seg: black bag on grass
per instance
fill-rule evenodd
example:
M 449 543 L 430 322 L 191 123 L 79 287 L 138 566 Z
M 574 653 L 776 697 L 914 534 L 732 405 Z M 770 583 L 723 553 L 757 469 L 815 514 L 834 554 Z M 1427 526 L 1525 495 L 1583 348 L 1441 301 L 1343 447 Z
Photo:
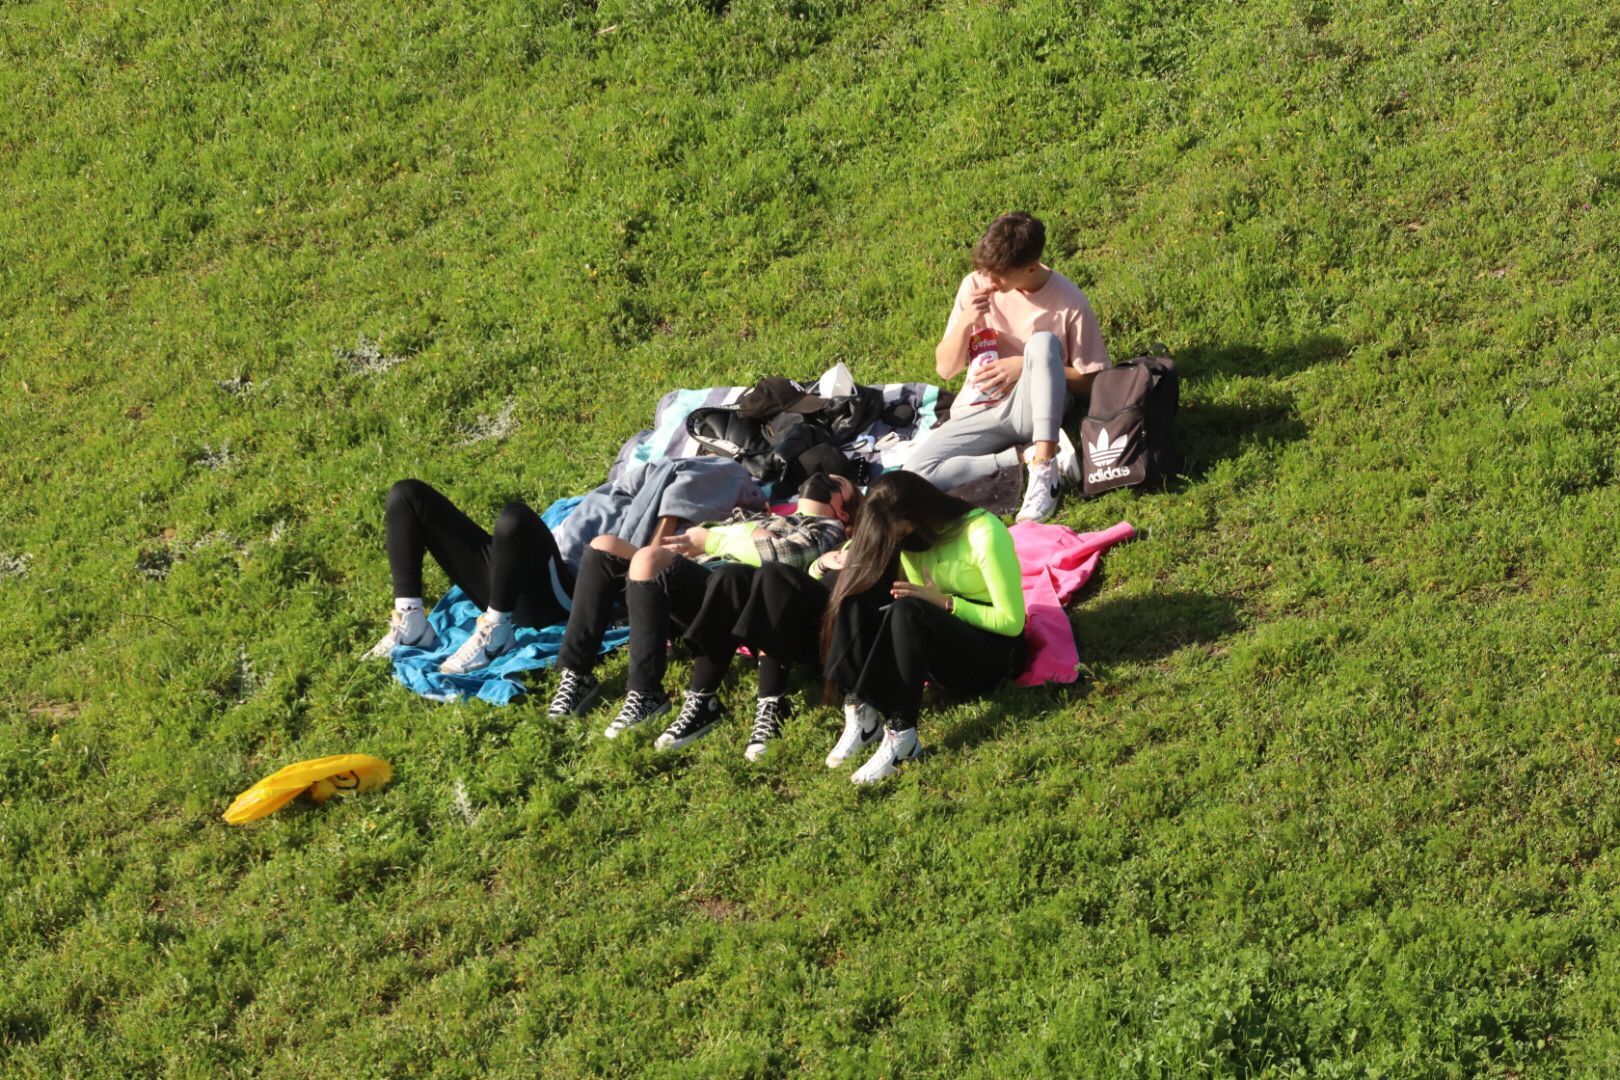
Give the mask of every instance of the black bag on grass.
M 1173 361 L 1161 346 L 1152 354 L 1130 359 L 1098 373 L 1091 384 L 1088 412 L 1080 424 L 1076 458 L 1080 475 L 1072 478 L 1089 498 L 1120 487 L 1146 485 L 1173 476 L 1177 468 L 1174 452 L 1174 422 L 1179 400 L 1179 379 Z
M 757 480 L 765 480 L 770 467 L 771 443 L 765 436 L 760 422 L 742 417 L 735 407 L 718 406 L 695 409 L 686 419 L 687 431 L 706 453 L 728 458 L 738 462 Z
M 758 482 L 794 489 L 812 472 L 823 471 L 858 478 L 859 472 L 839 449 L 830 431 L 799 412 L 783 411 L 762 422 L 748 417 L 736 407 L 718 406 L 695 409 L 687 418 L 687 430 L 705 453 L 729 458 L 740 463 Z

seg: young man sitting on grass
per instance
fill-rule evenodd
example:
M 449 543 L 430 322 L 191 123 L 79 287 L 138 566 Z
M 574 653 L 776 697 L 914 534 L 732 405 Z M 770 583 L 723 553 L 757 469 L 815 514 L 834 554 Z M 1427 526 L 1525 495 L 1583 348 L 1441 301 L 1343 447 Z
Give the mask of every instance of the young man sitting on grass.
M 1000 359 L 968 374 L 971 387 L 991 400 L 953 406 L 949 421 L 923 435 L 905 467 L 947 491 L 1024 461 L 1029 475 L 1018 521 L 1045 521 L 1056 508 L 1062 471 L 1059 462 L 1060 423 L 1070 396 L 1085 395 L 1096 372 L 1108 367 L 1109 357 L 1089 300 L 1074 283 L 1041 262 L 1045 241 L 1045 225 L 1027 213 L 1012 212 L 995 219 L 973 248 L 973 271 L 961 281 L 944 335 L 936 347 L 936 370 L 941 379 L 951 380 L 969 364 L 969 339 L 980 325 L 995 330 Z

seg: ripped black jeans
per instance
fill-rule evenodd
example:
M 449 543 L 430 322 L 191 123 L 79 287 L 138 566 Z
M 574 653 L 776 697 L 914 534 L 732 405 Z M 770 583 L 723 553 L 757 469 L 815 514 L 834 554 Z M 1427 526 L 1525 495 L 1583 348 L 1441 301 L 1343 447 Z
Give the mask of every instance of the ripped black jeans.
M 628 575 L 630 560 L 590 547 L 582 557 L 575 583 L 572 608 L 558 658 L 558 666 L 586 674 L 594 668 L 605 634 L 624 610 L 630 626 L 628 691 L 662 692 L 666 666 L 666 645 L 675 627 L 685 628 L 703 603 L 710 572 L 705 566 L 681 556 L 651 581 L 630 581 Z

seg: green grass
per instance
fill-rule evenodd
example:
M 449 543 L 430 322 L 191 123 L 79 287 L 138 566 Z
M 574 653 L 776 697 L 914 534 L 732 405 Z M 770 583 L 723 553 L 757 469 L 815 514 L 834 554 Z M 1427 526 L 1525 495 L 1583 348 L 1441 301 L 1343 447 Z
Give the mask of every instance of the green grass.
M 0 713 L 0 1069 L 10 1075 L 414 1074 L 1603 1076 L 1620 1070 L 1618 514 L 1620 327 L 1620 16 L 1577 2 L 879 2 L 147 3 L 24 3 L 0 9 Z M 1087 529 L 1129 518 L 1143 538 L 1113 552 L 1074 617 L 1090 683 L 930 711 L 922 733 L 933 755 L 878 793 L 822 769 L 833 712 L 809 709 L 767 766 L 745 766 L 740 726 L 673 760 L 546 720 L 540 707 L 432 706 L 353 658 L 379 634 L 388 599 L 380 510 L 390 480 L 417 474 L 485 517 L 514 495 L 540 503 L 590 487 L 663 390 L 849 365 L 868 381 L 924 377 L 969 245 L 991 215 L 1017 206 L 1046 217 L 1051 261 L 1089 291 L 1116 356 L 1162 338 L 1182 361 L 1187 477 L 1166 493 L 1065 503 L 1060 520 Z M 288 761 L 350 750 L 383 755 L 398 771 L 386 792 L 231 830 L 218 817 L 235 793 Z M 511 434 L 461 447 L 467 425 L 510 404 Z M 362 336 L 403 363 L 369 376 L 349 364 Z

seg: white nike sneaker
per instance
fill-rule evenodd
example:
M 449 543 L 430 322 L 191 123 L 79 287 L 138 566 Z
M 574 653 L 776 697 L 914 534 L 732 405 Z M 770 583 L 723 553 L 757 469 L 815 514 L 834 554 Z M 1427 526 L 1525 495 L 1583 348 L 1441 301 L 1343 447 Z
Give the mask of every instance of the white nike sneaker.
M 442 663 L 439 669 L 441 673 L 456 675 L 483 668 L 495 659 L 511 650 L 515 642 L 513 628 L 510 622 L 495 623 L 486 621 L 486 616 L 480 614 L 474 631 L 455 653 Z
M 1056 460 L 1052 459 L 1029 465 L 1028 476 L 1024 501 L 1015 519 L 1019 522 L 1042 522 L 1051 516 L 1058 504 L 1059 485 L 1061 477 Z
M 1058 434 L 1059 451 L 1054 459 L 1057 465 L 1060 482 L 1066 482 L 1072 485 L 1078 485 L 1081 481 L 1081 468 L 1077 451 L 1067 432 L 1060 428 Z
M 917 757 L 921 750 L 915 727 L 897 731 L 885 726 L 882 743 L 869 760 L 851 775 L 852 782 L 859 784 L 876 783 L 897 773 L 897 765 Z
M 366 653 L 364 659 L 370 660 L 387 657 L 398 647 L 411 647 L 431 651 L 438 648 L 439 641 L 422 608 L 413 608 L 404 612 L 396 608 L 390 615 L 390 628 L 383 638 Z
M 875 708 L 850 695 L 844 699 L 845 724 L 840 738 L 824 760 L 827 768 L 836 768 L 846 763 L 856 752 L 879 736 L 881 728 L 880 716 Z

